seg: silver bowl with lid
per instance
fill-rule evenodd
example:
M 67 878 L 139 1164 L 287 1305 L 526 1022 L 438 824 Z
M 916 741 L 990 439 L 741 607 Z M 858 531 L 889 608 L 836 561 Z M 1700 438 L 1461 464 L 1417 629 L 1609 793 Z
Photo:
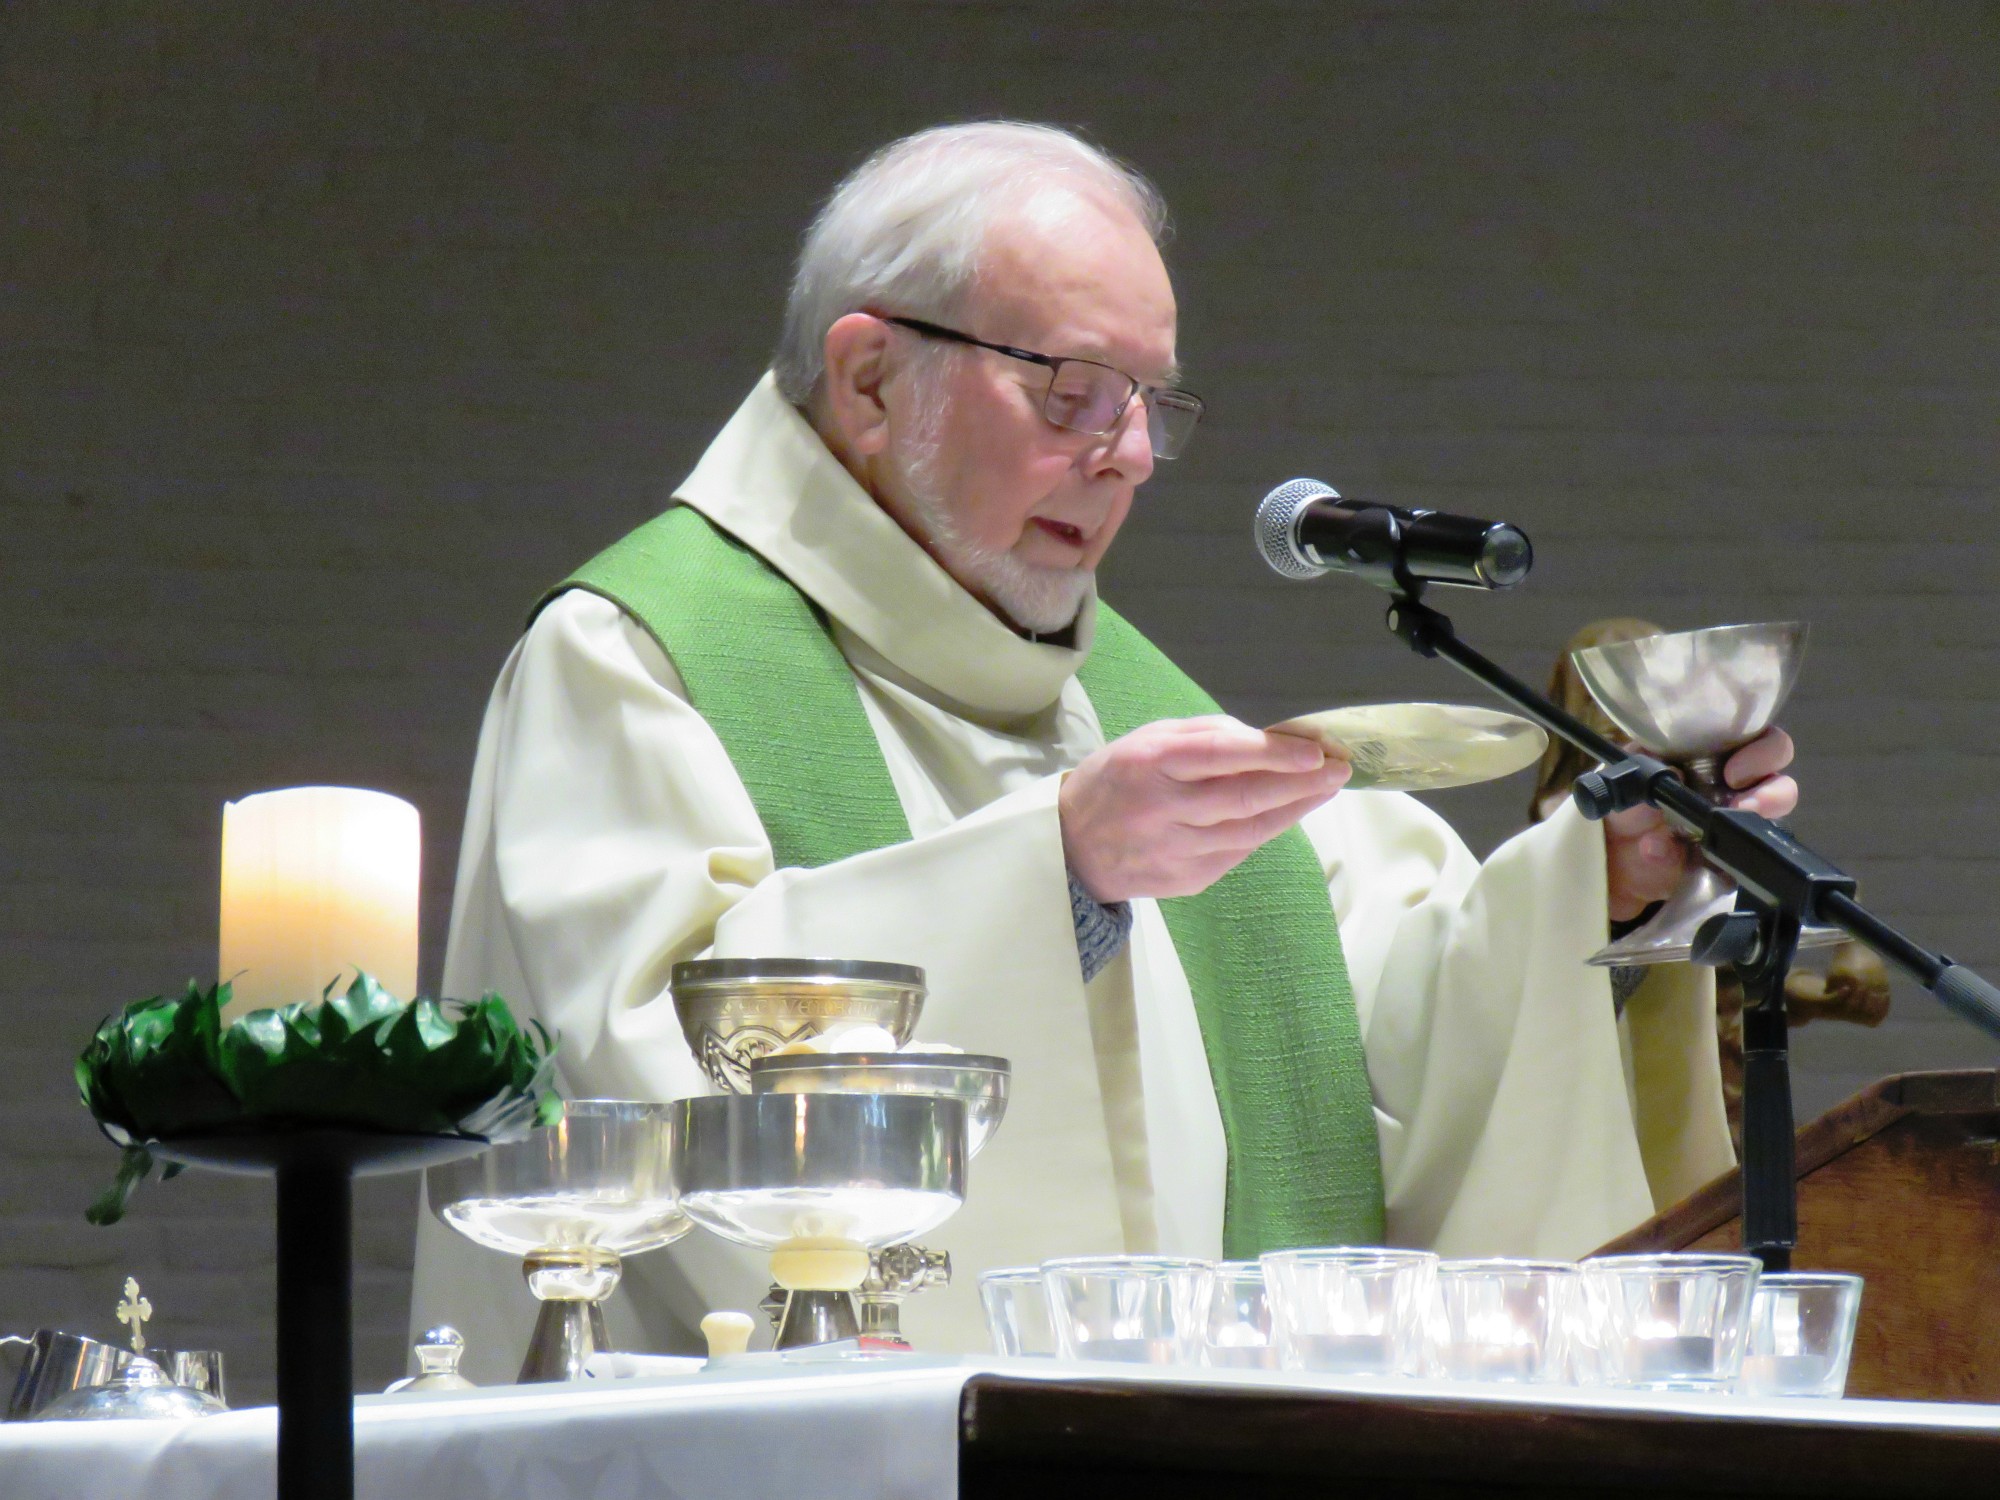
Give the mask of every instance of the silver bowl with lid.
M 754 1094 L 821 1093 L 909 1095 L 960 1099 L 967 1107 L 967 1158 L 976 1156 L 997 1128 L 1007 1109 L 1012 1064 L 1003 1057 L 975 1054 L 914 1052 L 894 1054 L 801 1054 L 758 1058 L 749 1067 L 750 1091 Z
M 673 965 L 669 989 L 688 1045 L 707 1078 L 722 1092 L 742 1094 L 750 1092 L 749 1064 L 783 1048 L 865 1024 L 888 1031 L 899 1048 L 913 1036 L 926 996 L 925 971 L 915 966 L 859 960 L 773 958 L 697 960 Z
M 33 1421 L 61 1421 L 170 1418 L 181 1419 L 207 1416 L 228 1410 L 221 1401 L 203 1391 L 179 1385 L 148 1356 L 133 1353 L 110 1382 L 71 1390 L 34 1414 Z

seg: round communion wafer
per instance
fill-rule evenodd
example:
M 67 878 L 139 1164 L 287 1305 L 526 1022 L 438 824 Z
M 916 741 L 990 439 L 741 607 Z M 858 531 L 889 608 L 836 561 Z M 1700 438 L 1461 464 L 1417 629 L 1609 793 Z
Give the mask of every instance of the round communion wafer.
M 1431 790 L 1467 785 L 1506 776 L 1536 763 L 1546 745 L 1547 733 L 1527 719 L 1495 710 L 1461 705 L 1429 703 L 1397 703 L 1353 706 L 1305 715 L 1270 726 L 1270 731 L 1313 739 L 1354 766 L 1349 788 L 1409 791 Z

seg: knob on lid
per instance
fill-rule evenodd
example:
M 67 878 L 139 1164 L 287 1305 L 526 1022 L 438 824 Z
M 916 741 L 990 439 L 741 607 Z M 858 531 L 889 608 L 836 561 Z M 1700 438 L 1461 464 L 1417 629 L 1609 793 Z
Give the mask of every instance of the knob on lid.
M 464 1339 L 455 1328 L 448 1325 L 438 1325 L 427 1330 L 414 1346 L 415 1357 L 421 1375 L 456 1375 L 465 1347 Z

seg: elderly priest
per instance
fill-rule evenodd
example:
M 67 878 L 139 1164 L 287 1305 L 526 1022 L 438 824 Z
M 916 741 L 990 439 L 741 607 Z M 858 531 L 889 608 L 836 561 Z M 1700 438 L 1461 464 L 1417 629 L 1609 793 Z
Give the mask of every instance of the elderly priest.
M 839 187 L 804 241 L 774 370 L 749 395 L 660 515 L 584 566 L 546 600 L 500 674 L 479 741 L 444 982 L 452 995 L 498 989 L 560 1032 L 565 1084 L 576 1095 L 669 1099 L 705 1091 L 665 990 L 671 964 L 691 957 L 832 956 L 916 963 L 930 976 L 923 1037 L 1013 1059 L 1015 1096 L 959 1214 L 926 1241 L 954 1253 L 956 1285 L 912 1299 L 904 1323 L 919 1345 L 978 1347 L 977 1272 L 1066 1254 L 1127 1250 L 1242 1257 L 1285 1245 L 1396 1242 L 1456 1253 L 1581 1254 L 1731 1164 L 1708 979 L 1689 965 L 1656 968 L 1621 1013 L 1589 953 L 1676 880 L 1685 851 L 1646 809 L 1601 828 L 1566 808 L 1479 863 L 1440 818 L 1398 793 L 1340 792 L 1348 768 L 1307 742 L 1237 723 L 1094 593 L 1094 573 L 1155 464 L 1183 450 L 1203 408 L 1178 382 L 1175 298 L 1157 246 L 1166 214 L 1149 183 L 1070 134 L 1037 125 L 986 123 L 932 129 L 885 147 Z M 624 1335 L 638 1347 L 686 1347 L 703 1311 L 754 1306 L 769 1281 L 759 1258 L 698 1233 L 627 1268 Z M 426 1224 L 415 1317 L 465 1326 L 486 1378 L 510 1378 L 530 1320 L 515 1268 Z M 1789 742 L 1775 734 L 1737 754 L 1727 773 L 1757 811 L 1790 810 Z

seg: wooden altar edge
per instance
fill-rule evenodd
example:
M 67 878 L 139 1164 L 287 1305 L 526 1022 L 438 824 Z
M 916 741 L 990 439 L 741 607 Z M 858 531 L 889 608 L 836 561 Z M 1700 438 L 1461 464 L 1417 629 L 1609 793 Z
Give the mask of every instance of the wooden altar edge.
M 1909 1073 L 1883 1078 L 1798 1130 L 1795 1140 L 1796 1177 L 1805 1178 L 1912 1114 L 1947 1116 L 1994 1116 L 2000 1126 L 2000 1089 L 1993 1069 Z M 1652 1219 L 1599 1248 L 1598 1254 L 1635 1253 L 1687 1245 L 1741 1217 L 1741 1169 L 1734 1167 Z
M 960 1398 L 960 1494 L 964 1500 L 1060 1500 L 1066 1496 L 1250 1497 L 1318 1492 L 1431 1500 L 1485 1496 L 1603 1497 L 1657 1494 L 1715 1497 L 1811 1496 L 1826 1500 L 1987 1493 L 2000 1463 L 2000 1431 L 1802 1417 L 1795 1419 L 1467 1399 L 1425 1394 L 1357 1393 L 1089 1379 L 1039 1380 L 984 1374 L 969 1379 Z
M 1904 1074 L 1883 1079 L 1802 1128 L 1796 1135 L 1798 1238 L 1792 1262 L 1796 1269 L 1852 1272 L 1866 1282 L 1846 1390 L 1851 1397 L 2000 1403 L 2000 1261 L 1992 1254 L 1996 1227 L 2000 1225 L 2000 1071 L 1984 1069 Z M 1693 1250 L 1734 1252 L 1741 1244 L 1741 1172 L 1730 1171 L 1603 1248 L 1610 1252 Z

